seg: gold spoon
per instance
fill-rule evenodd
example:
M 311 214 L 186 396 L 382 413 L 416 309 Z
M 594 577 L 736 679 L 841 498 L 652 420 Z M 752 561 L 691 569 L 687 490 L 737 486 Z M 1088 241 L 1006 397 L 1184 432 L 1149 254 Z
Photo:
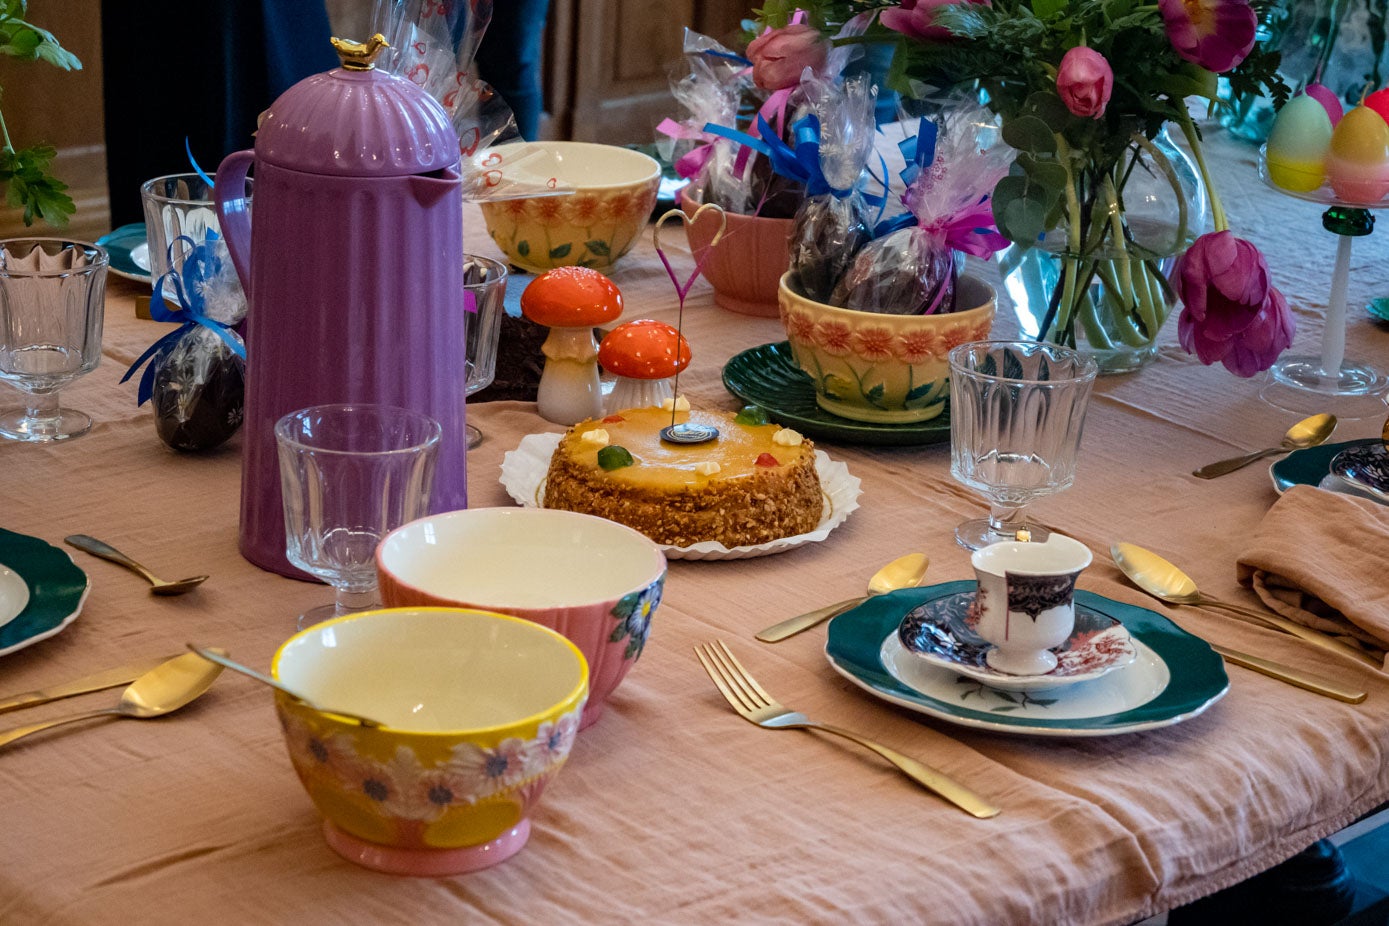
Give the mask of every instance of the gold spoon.
M 770 626 L 754 635 L 762 642 L 779 642 L 859 605 L 871 597 L 898 589 L 918 586 L 924 578 L 929 566 L 929 558 L 920 552 L 902 556 L 883 566 L 871 578 L 868 585 L 868 595 L 847 600 L 805 613 Z
M 192 643 L 186 643 L 187 648 L 205 659 L 261 682 L 285 694 L 315 711 L 339 716 L 355 721 L 364 727 L 379 727 L 383 725 L 379 722 L 355 713 L 323 707 L 291 689 L 272 677 L 232 660 L 220 650 L 198 646 Z
M 1334 415 L 1323 413 L 1308 417 L 1296 423 L 1288 430 L 1279 446 L 1258 451 L 1206 465 L 1194 471 L 1192 475 L 1207 479 L 1214 478 L 1234 471 L 1263 457 L 1316 446 L 1326 441 L 1335 429 L 1338 420 Z
M 87 535 L 77 534 L 65 538 L 66 543 L 100 558 L 119 564 L 142 576 L 151 583 L 151 594 L 166 596 L 179 595 L 190 591 L 203 583 L 209 577 L 205 574 L 172 581 L 165 581 L 154 575 L 142 565 L 109 545 Z
M 1116 542 L 1111 547 L 1111 555 L 1115 563 L 1138 588 L 1159 599 L 1172 604 L 1215 607 L 1246 616 L 1270 627 L 1292 634 L 1325 651 L 1379 669 L 1381 665 L 1370 654 L 1356 650 L 1325 634 L 1287 619 L 1273 612 L 1264 612 L 1220 600 L 1200 592 L 1194 581 L 1177 567 L 1157 554 L 1130 543 Z
M 146 719 L 164 715 L 180 709 L 207 691 L 222 671 L 222 667 L 196 654 L 188 653 L 169 659 L 142 675 L 124 690 L 116 707 L 72 715 L 16 728 L 0 733 L 0 748 L 36 732 L 60 725 L 110 715 L 140 719 Z

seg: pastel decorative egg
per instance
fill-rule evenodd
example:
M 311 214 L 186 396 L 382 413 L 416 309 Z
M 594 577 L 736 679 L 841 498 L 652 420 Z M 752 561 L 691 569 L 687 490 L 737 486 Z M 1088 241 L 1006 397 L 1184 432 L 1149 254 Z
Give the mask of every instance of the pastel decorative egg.
M 1315 99 L 1322 104 L 1330 119 L 1333 127 L 1338 124 L 1344 113 L 1343 105 L 1335 93 L 1329 87 L 1315 82 L 1308 85 L 1304 90 L 1304 94 Z
M 1389 123 L 1389 87 L 1384 87 L 1368 95 L 1363 101 L 1363 105 L 1375 111 Z
M 1309 192 L 1320 187 L 1325 178 L 1323 163 L 1333 136 L 1332 122 L 1322 103 L 1312 96 L 1300 95 L 1289 100 L 1277 114 L 1269 135 L 1266 150 L 1266 161 L 1269 177 L 1277 187 L 1296 192 Z
M 1389 194 L 1389 123 L 1374 110 L 1362 105 L 1349 110 L 1335 128 L 1326 161 L 1326 176 L 1337 196 L 1345 201 L 1353 203 L 1375 203 Z

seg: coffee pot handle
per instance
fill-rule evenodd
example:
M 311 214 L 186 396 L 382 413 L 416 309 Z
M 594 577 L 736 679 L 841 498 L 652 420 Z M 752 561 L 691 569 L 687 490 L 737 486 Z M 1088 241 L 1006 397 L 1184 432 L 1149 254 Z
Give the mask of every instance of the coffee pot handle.
M 225 158 L 218 167 L 215 184 L 215 203 L 222 231 L 241 285 L 249 301 L 252 295 L 250 266 L 251 246 L 251 223 L 250 206 L 246 194 L 246 180 L 255 158 L 254 149 L 233 152 Z

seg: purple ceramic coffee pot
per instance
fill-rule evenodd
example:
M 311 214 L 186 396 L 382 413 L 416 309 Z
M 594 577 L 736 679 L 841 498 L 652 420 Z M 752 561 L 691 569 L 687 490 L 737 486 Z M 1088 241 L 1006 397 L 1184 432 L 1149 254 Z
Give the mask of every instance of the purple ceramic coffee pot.
M 230 154 L 218 168 L 215 187 L 217 210 L 235 267 L 248 297 L 246 394 L 240 532 L 240 552 L 258 566 L 288 575 L 300 575 L 285 558 L 285 531 L 274 425 L 281 416 L 304 407 L 330 403 L 377 403 L 404 407 L 432 416 L 443 428 L 430 511 L 466 508 L 465 340 L 462 279 L 463 237 L 459 142 L 447 114 L 430 95 L 406 79 L 375 69 L 371 62 L 381 45 L 335 42 L 343 67 L 302 80 L 279 97 L 263 117 L 253 149 Z M 246 177 L 254 164 L 255 218 L 246 193 Z

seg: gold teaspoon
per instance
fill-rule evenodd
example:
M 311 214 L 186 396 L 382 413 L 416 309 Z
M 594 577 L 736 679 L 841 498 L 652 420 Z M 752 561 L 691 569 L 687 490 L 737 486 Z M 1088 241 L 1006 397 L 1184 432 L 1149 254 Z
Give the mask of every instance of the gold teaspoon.
M 151 585 L 151 594 L 169 596 L 184 594 L 202 584 L 209 576 L 201 575 L 170 581 L 163 580 L 153 574 L 142 565 L 109 545 L 88 535 L 76 534 L 64 538 L 66 543 L 90 554 L 122 566 L 144 577 Z
M 1267 626 L 1292 634 L 1325 651 L 1347 659 L 1379 669 L 1380 665 L 1371 654 L 1356 650 L 1327 635 L 1271 612 L 1263 612 L 1221 600 L 1200 592 L 1193 580 L 1176 566 L 1155 553 L 1130 543 L 1116 542 L 1111 547 L 1111 555 L 1115 563 L 1138 588 L 1159 599 L 1173 604 L 1214 607 L 1249 617 Z
M 221 673 L 222 667 L 196 654 L 188 653 L 167 660 L 139 677 L 124 690 L 116 707 L 73 715 L 16 728 L 0 733 L 0 748 L 35 732 L 65 724 L 109 715 L 139 719 L 158 717 L 180 709 L 206 692 Z
M 873 596 L 903 588 L 916 587 L 924 579 L 929 565 L 929 558 L 920 552 L 902 556 L 883 566 L 871 578 L 868 585 L 868 595 L 843 601 L 805 613 L 770 626 L 757 633 L 756 638 L 763 642 L 779 642 L 859 605 Z
M 1300 420 L 1288 430 L 1279 446 L 1258 451 L 1206 465 L 1194 471 L 1192 475 L 1207 479 L 1214 478 L 1234 471 L 1261 458 L 1316 446 L 1326 441 L 1335 429 L 1338 420 L 1334 415 L 1323 413 Z

